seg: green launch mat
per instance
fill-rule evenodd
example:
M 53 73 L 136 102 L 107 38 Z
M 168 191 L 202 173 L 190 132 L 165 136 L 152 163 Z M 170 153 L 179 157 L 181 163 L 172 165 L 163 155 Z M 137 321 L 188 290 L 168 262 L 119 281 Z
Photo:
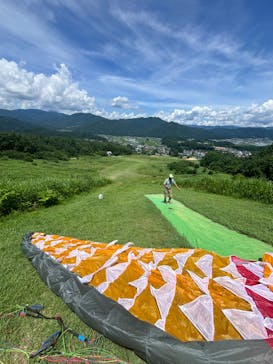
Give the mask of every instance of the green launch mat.
M 181 236 L 184 236 L 193 248 L 200 248 L 217 253 L 223 256 L 235 255 L 244 259 L 255 260 L 262 257 L 265 252 L 272 251 L 273 249 L 270 245 L 227 228 L 190 209 L 178 201 L 172 199 L 172 204 L 164 204 L 162 195 L 146 195 L 147 198 L 154 203 L 156 207 L 160 210 L 163 216 L 168 220 Z

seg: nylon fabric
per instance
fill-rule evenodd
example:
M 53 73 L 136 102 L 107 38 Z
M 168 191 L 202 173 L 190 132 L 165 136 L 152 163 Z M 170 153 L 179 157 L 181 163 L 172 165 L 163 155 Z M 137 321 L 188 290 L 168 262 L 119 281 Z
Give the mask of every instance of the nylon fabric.
M 234 257 L 222 257 L 214 253 L 201 249 L 146 249 L 135 247 L 131 242 L 124 245 L 99 243 L 90 241 L 82 241 L 67 237 L 51 236 L 40 233 L 34 233 L 31 242 L 55 259 L 65 267 L 78 276 L 80 281 L 96 288 L 98 292 L 117 302 L 137 318 L 156 326 L 183 341 L 212 341 L 217 338 L 236 339 L 251 339 L 268 338 L 270 329 L 264 326 L 264 318 L 273 319 L 273 316 L 261 307 L 259 312 L 260 299 L 258 307 L 252 297 L 255 293 L 248 294 L 246 285 L 247 279 L 237 268 L 237 264 L 244 274 L 254 276 L 257 284 L 264 280 L 263 267 L 268 266 L 270 262 L 250 262 Z M 229 273 L 227 268 L 232 262 L 236 265 L 232 269 L 237 270 L 237 274 Z M 225 325 L 221 326 L 214 323 L 225 317 Z M 248 320 L 252 326 L 248 332 L 244 327 Z M 256 294 L 263 294 L 264 290 L 260 290 Z M 269 306 L 273 306 L 273 302 L 269 302 Z M 268 293 L 262 299 L 267 299 Z
M 81 283 L 77 274 L 69 270 L 61 262 L 65 259 L 63 253 L 54 254 L 52 246 L 57 249 L 61 246 L 71 252 L 73 248 L 81 250 L 80 246 L 91 252 L 93 245 L 102 250 L 107 246 L 103 244 L 95 243 L 65 237 L 61 237 L 60 241 L 55 245 L 56 236 L 41 234 L 27 234 L 23 240 L 22 247 L 25 253 L 39 273 L 41 277 L 48 285 L 55 294 L 59 295 L 70 308 L 87 324 L 119 344 L 132 349 L 143 359 L 152 364 L 199 364 L 203 363 L 222 364 L 230 362 L 239 364 L 272 363 L 273 358 L 271 346 L 272 340 L 234 340 L 202 342 L 192 341 L 185 343 L 150 323 L 141 320 L 132 314 L 115 301 L 100 293 L 91 285 Z M 215 268 L 215 261 L 221 262 L 222 267 L 227 266 L 228 257 L 224 259 L 213 255 L 212 276 L 220 270 Z M 174 323 L 179 321 L 183 314 L 179 308 L 175 311 L 175 306 L 171 305 L 168 316 L 175 317 Z M 145 264 L 141 272 L 143 277 L 147 278 L 149 263 L 146 251 L 143 257 Z M 214 302 L 217 294 L 214 286 L 210 291 L 212 302 L 219 312 L 220 308 Z M 172 284 L 172 274 L 165 270 L 163 276 Z M 190 286 L 186 286 L 189 277 L 183 281 L 185 285 L 183 293 L 191 292 Z M 228 299 L 232 302 L 232 306 L 238 307 L 231 299 L 234 295 L 230 292 L 226 291 Z M 196 262 L 202 254 L 199 250 L 196 257 L 194 252 L 188 257 L 193 257 Z M 163 261 L 172 261 L 166 249 Z M 129 247 L 134 251 L 134 256 L 142 256 L 135 251 L 142 248 Z M 37 247 L 44 240 L 44 252 Z M 213 329 L 218 330 L 217 325 L 221 319 L 220 315 Z M 173 268 L 178 268 L 177 261 L 173 259 Z M 147 279 L 140 290 L 147 288 Z M 265 321 L 267 326 L 271 326 L 271 319 Z M 211 279 L 209 285 L 215 286 L 216 282 Z M 195 298 L 204 296 L 204 292 L 200 292 Z M 183 279 L 184 271 L 176 279 Z M 174 254 L 179 254 L 179 249 L 174 249 Z M 193 326 L 192 332 L 194 337 L 195 330 L 199 331 Z M 246 306 L 244 311 L 251 312 Z M 193 285 L 193 291 L 199 289 Z M 157 282 L 157 287 L 160 288 L 160 282 Z M 212 335 L 211 331 L 207 331 L 208 335 Z M 180 310 L 180 317 L 176 314 Z M 231 330 L 235 329 L 228 324 Z M 203 252 L 204 256 L 209 252 Z M 201 270 L 199 274 L 205 274 Z M 157 279 L 162 278 L 161 274 Z M 122 254 L 126 254 L 124 250 Z

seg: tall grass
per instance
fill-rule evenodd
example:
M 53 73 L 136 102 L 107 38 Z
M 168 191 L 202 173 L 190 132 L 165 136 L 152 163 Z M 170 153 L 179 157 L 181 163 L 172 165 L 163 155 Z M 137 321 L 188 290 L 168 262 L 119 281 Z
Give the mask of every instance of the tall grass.
M 102 186 L 110 182 L 104 178 L 96 178 L 86 175 L 82 176 L 78 176 L 61 178 L 47 177 L 18 182 L 10 179 L 5 179 L 0 182 L 0 215 L 7 215 L 14 210 L 23 210 L 35 208 L 42 206 L 48 207 L 57 204 L 61 201 L 69 197 L 80 193 L 89 191 L 93 188 Z
M 179 180 L 180 185 L 186 187 L 192 187 L 196 190 L 199 190 L 222 195 L 231 196 L 239 198 L 244 198 L 265 203 L 269 204 L 273 204 L 273 182 L 267 181 L 260 179 L 237 177 L 232 178 L 226 177 L 216 178 L 212 176 L 203 176 L 198 178 L 191 178 L 183 179 Z

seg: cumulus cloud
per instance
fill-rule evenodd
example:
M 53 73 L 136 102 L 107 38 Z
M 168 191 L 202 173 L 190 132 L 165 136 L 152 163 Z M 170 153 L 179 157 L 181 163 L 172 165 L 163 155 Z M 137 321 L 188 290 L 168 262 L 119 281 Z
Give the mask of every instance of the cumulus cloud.
M 54 110 L 66 113 L 71 113 L 79 111 L 86 112 L 93 112 L 95 109 L 94 103 L 96 98 L 89 96 L 86 90 L 81 90 L 76 82 L 73 82 L 71 74 L 65 64 L 61 64 L 52 75 L 46 75 L 42 73 L 36 74 L 25 69 L 23 64 L 19 64 L 2 58 L 0 61 L 0 107 L 9 109 L 24 108 L 22 109 L 35 108 L 46 110 Z
M 117 96 L 111 100 L 111 106 L 114 107 L 124 109 L 136 109 L 137 107 L 131 103 L 127 97 L 123 96 Z
M 187 125 L 214 126 L 216 125 L 220 126 L 234 125 L 244 127 L 248 126 L 251 127 L 273 127 L 273 99 L 270 99 L 260 105 L 254 104 L 248 107 L 231 107 L 217 108 L 210 106 L 195 106 L 190 109 L 175 109 L 170 112 L 161 111 L 153 115 L 159 117 L 166 121 L 170 122 L 172 121 L 180 124 Z
M 111 106 L 122 110 L 118 111 L 111 111 L 100 109 L 95 106 L 95 98 L 90 96 L 86 90 L 80 89 L 78 83 L 73 81 L 71 73 L 65 64 L 61 64 L 52 74 L 36 73 L 28 71 L 24 63 L 18 63 L 2 58 L 0 61 L 0 108 L 9 109 L 26 108 L 34 108 L 46 110 L 53 110 L 70 114 L 76 112 L 88 112 L 111 119 L 118 119 L 142 117 L 150 116 L 146 112 L 138 113 L 128 110 L 137 109 L 126 96 L 117 96 L 111 100 Z M 269 126 L 273 127 L 273 99 L 269 99 L 260 104 L 253 104 L 247 107 L 234 106 L 230 107 L 202 106 L 198 105 L 186 108 L 175 108 L 171 111 L 164 110 L 157 112 L 153 115 L 161 118 L 169 122 L 171 121 L 186 125 L 200 125 L 207 126 L 222 125 L 253 126 L 251 127 L 264 126 Z M 141 106 L 141 100 L 137 103 Z M 162 105 L 160 102 L 156 106 Z
M 125 113 L 126 112 L 120 113 L 115 111 L 113 112 L 104 112 L 104 117 L 106 117 L 110 119 L 129 119 L 138 118 L 147 117 L 150 116 L 145 113 L 133 113 L 135 112 Z

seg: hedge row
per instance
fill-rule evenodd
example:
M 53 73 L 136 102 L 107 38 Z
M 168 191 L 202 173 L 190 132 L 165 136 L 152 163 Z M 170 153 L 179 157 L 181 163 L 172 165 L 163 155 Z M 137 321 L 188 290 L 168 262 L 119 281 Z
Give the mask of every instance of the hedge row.
M 8 180 L 0 183 L 0 215 L 7 215 L 14 210 L 23 210 L 36 208 L 42 206 L 48 207 L 57 204 L 62 200 L 74 195 L 91 190 L 93 188 L 102 186 L 110 182 L 104 178 L 96 179 L 87 176 L 81 177 L 77 176 L 63 179 L 57 178 L 41 178 L 43 179 L 18 183 Z
M 207 176 L 203 176 L 199 178 L 194 178 L 184 179 L 178 182 L 185 187 L 192 187 L 197 190 L 200 190 L 212 193 L 248 199 L 270 204 L 273 203 L 273 184 L 272 182 L 260 179 L 248 178 L 241 177 L 239 178 L 218 178 Z

